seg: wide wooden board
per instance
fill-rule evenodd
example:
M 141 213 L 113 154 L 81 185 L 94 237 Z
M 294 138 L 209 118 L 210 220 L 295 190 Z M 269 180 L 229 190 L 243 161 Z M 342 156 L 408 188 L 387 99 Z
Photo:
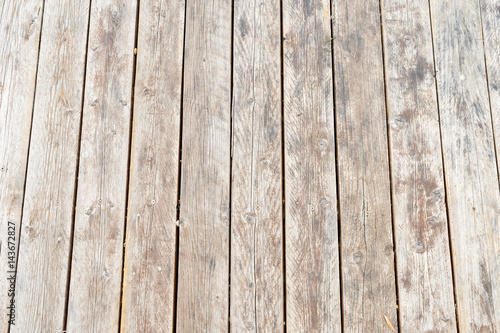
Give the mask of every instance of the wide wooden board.
M 128 210 L 121 327 L 121 332 L 171 332 L 173 327 L 174 301 L 175 255 L 180 126 L 180 114 L 185 0 L 167 1 L 146 0 L 141 2 L 139 18 L 136 74 Z
M 178 296 L 177 301 L 177 332 L 228 332 L 229 296 L 230 169 L 230 155 L 231 51 L 231 0 L 215 0 L 210 2 L 206 1 L 188 1 L 186 11 L 186 23 L 184 63 L 182 166 L 181 175 Z
M 286 245 L 286 326 L 288 332 L 341 332 L 341 313 L 338 236 L 334 122 L 330 4 L 328 0 L 311 2 L 306 1 L 284 0 L 283 6 L 284 117 L 285 155 Z
M 6 276 L 0 279 L 0 307 L 4 309 L 0 322 L 0 332 L 4 333 L 8 331 L 10 317 L 6 316 L 11 310 L 6 308 L 11 306 L 9 293 L 15 288 L 15 281 L 8 280 L 8 271 L 15 271 L 20 228 L 30 133 L 36 77 L 39 50 L 40 28 L 42 20 L 43 1 L 38 0 L 30 1 L 3 1 L 0 6 L 0 182 L 0 242 L 1 246 L 0 259 L 2 270 Z
M 378 0 L 333 0 L 332 5 L 333 18 L 336 118 L 336 129 L 338 147 L 339 191 L 341 233 L 343 314 L 344 332 L 368 331 L 372 332 L 387 332 L 390 328 L 398 328 L 397 315 L 391 208 L 391 201 L 384 80 L 381 28 L 380 23 L 380 4 Z
M 482 39 L 479 2 L 465 0 L 443 1 L 432 0 L 430 4 L 434 45 L 439 107 L 445 170 L 446 190 L 451 237 L 459 328 L 459 332 L 498 332 L 500 320 L 500 231 L 499 224 L 500 196 L 491 117 L 486 76 L 484 51 Z
M 254 2 L 236 0 L 234 4 L 233 109 L 233 145 L 231 227 L 231 303 L 230 315 L 232 332 L 283 332 L 283 273 L 282 204 L 281 93 L 281 63 L 280 2 L 261 0 Z
M 132 87 L 137 2 L 121 0 L 93 0 L 91 6 L 85 92 L 82 126 L 77 198 L 75 217 L 72 260 L 67 319 L 67 331 L 72 332 L 118 332 L 122 277 L 122 266 L 128 166 Z
M 73 217 L 81 115 L 88 19 L 89 0 L 81 0 L 65 2 L 45 0 L 36 90 L 22 223 L 15 299 L 17 319 L 15 325 L 11 325 L 11 332 L 48 332 L 63 331 L 64 325 L 71 238 L 71 230 Z
M 384 32 L 385 61 L 390 148 L 395 239 L 396 243 L 398 293 L 401 332 L 456 332 L 456 327 L 451 260 L 449 247 L 447 214 L 446 210 L 438 109 L 436 91 L 429 5 L 428 0 L 417 0 L 409 2 L 405 0 L 385 0 L 382 4 L 382 12 Z

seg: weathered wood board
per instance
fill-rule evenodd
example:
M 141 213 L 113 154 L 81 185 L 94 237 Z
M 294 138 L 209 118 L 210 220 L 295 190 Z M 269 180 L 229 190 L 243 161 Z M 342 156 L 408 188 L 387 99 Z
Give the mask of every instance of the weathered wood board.
M 430 1 L 435 56 L 435 60 L 445 173 L 447 199 L 453 258 L 459 330 L 461 332 L 498 332 L 500 320 L 500 231 L 499 227 L 500 197 L 497 168 L 485 66 L 485 60 L 482 40 L 479 2 L 462 0 L 448 1 L 434 1 Z
M 492 118 L 496 143 L 497 163 L 500 169 L 500 161 L 499 157 L 500 153 L 500 3 L 496 0 L 480 0 L 481 12 L 482 34 L 485 54 L 486 68 Z
M 116 0 L 93 0 L 91 7 L 84 103 L 82 125 L 77 197 L 75 216 L 72 258 L 67 320 L 67 331 L 72 332 L 118 332 L 121 293 L 123 248 L 128 170 L 129 140 L 137 2 Z
M 255 2 L 236 0 L 234 6 L 233 108 L 233 143 L 231 229 L 231 289 L 230 305 L 231 331 L 240 332 L 282 332 L 284 317 L 283 281 L 282 198 L 281 95 L 281 55 L 280 2 L 260 0 Z
M 341 313 L 336 182 L 334 112 L 333 102 L 332 55 L 330 11 L 329 0 L 312 2 L 306 1 L 284 0 L 283 5 L 284 126 L 285 149 L 286 251 L 286 324 L 287 332 L 341 332 Z
M 71 238 L 71 231 L 73 215 L 84 77 L 89 1 L 85 0 L 66 2 L 47 0 L 44 6 L 43 23 L 31 137 L 19 252 L 18 271 L 16 287 L 16 324 L 11 326 L 11 332 L 47 332 L 62 331 L 64 325 Z
M 396 245 L 398 290 L 400 328 L 402 332 L 456 332 L 456 321 L 451 260 L 449 247 L 447 214 L 446 210 L 441 146 L 430 20 L 429 4 L 427 0 L 419 0 L 408 2 L 404 0 L 384 0 L 382 4 L 382 11 L 385 53 L 385 67 L 390 146 L 394 223 Z
M 181 178 L 179 248 L 179 266 L 177 308 L 177 332 L 228 332 L 229 295 L 230 169 L 230 151 L 231 57 L 231 0 L 215 0 L 211 2 L 199 1 L 188 1 L 186 11 L 186 23 L 184 63 L 182 165 Z
M 344 332 L 354 332 L 368 330 L 372 332 L 385 332 L 392 327 L 397 330 L 398 325 L 397 316 L 391 209 L 391 198 L 385 100 L 382 44 L 379 0 L 333 0 L 332 5 L 333 20 L 336 117 L 336 125 L 338 149 L 339 189 L 341 232 L 341 254 Z
M 167 1 L 148 0 L 140 3 L 134 107 L 127 228 L 121 327 L 121 332 L 173 332 L 176 225 L 179 153 L 181 90 L 185 0 Z
M 15 270 L 20 229 L 30 133 L 39 49 L 40 30 L 43 10 L 43 1 L 39 0 L 30 1 L 5 1 L 0 4 L 0 231 L 0 258 L 5 276 L 0 279 L 0 306 L 3 310 L 0 322 L 0 332 L 4 333 L 8 331 L 9 320 L 7 307 L 11 306 L 9 294 L 14 286 L 7 278 L 9 274 L 6 272 Z

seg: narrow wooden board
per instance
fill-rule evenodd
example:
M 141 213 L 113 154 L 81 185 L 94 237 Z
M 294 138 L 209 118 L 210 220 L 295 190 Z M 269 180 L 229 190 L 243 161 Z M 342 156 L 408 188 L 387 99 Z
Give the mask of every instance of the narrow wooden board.
M 400 327 L 402 332 L 456 332 L 456 327 L 451 260 L 449 247 L 447 214 L 446 210 L 438 109 L 434 73 L 434 66 L 429 7 L 428 0 L 418 0 L 409 2 L 405 0 L 384 0 L 382 6 L 384 36 L 388 118 L 389 122 L 392 188 L 397 262 Z
M 230 305 L 231 331 L 240 332 L 283 332 L 283 297 L 282 189 L 281 108 L 281 63 L 280 1 L 261 0 L 254 2 L 235 0 L 234 5 L 233 109 L 233 147 L 231 229 L 231 289 Z
M 392 229 L 390 184 L 383 63 L 379 0 L 333 0 L 332 7 L 334 26 L 334 60 L 335 76 L 336 124 L 338 151 L 340 216 L 341 222 L 342 283 L 344 332 L 356 331 L 386 332 L 392 328 L 398 330 Z
M 89 0 L 65 2 L 46 0 L 44 7 L 43 28 L 41 40 L 36 92 L 22 222 L 15 301 L 17 318 L 15 325 L 11 325 L 11 332 L 54 332 L 63 330 L 65 311 L 72 222 L 74 207 L 74 197 L 84 75 L 88 19 Z
M 481 16 L 483 40 L 485 54 L 487 78 L 488 78 L 490 103 L 496 143 L 497 163 L 500 169 L 500 82 L 500 3 L 496 0 L 481 0 Z
M 177 332 L 228 332 L 229 260 L 230 176 L 230 144 L 231 62 L 231 0 L 215 0 L 210 2 L 200 1 L 187 1 L 184 64 L 183 121 L 181 187 L 180 205 L 179 266 L 177 312 Z
M 431 0 L 431 11 L 438 91 L 448 210 L 452 244 L 452 248 L 459 328 L 459 332 L 498 332 L 500 320 L 500 231 L 498 227 L 500 210 L 500 196 L 487 84 L 481 28 L 479 1 L 456 0 L 443 2 Z
M 341 332 L 341 314 L 336 179 L 332 65 L 332 52 L 330 10 L 330 2 L 326 0 L 314 2 L 307 1 L 285 0 L 283 4 L 284 92 L 285 176 L 286 223 L 286 295 L 287 311 L 286 326 L 288 332 Z
M 174 290 L 177 199 L 178 179 L 181 90 L 185 0 L 169 1 L 146 0 L 141 2 L 139 18 L 133 126 L 125 261 L 121 327 L 121 332 L 172 332 L 174 311 Z
M 94 0 L 91 7 L 84 106 L 83 113 L 77 198 L 75 217 L 71 274 L 67 320 L 67 331 L 72 332 L 118 332 L 122 276 L 122 268 L 125 212 L 128 171 L 129 139 L 137 2 L 121 0 Z
M 0 279 L 0 307 L 3 311 L 0 322 L 0 332 L 4 333 L 8 331 L 10 317 L 7 316 L 12 299 L 9 295 L 15 286 L 8 278 L 7 271 L 14 271 L 16 267 L 15 260 L 8 257 L 17 257 L 19 230 L 21 223 L 22 208 L 28 153 L 38 57 L 41 20 L 42 22 L 43 0 L 26 1 L 4 1 L 0 6 L 0 180 L 0 242 L 1 246 L 0 258 L 5 276 Z M 13 266 L 8 263 L 13 261 Z

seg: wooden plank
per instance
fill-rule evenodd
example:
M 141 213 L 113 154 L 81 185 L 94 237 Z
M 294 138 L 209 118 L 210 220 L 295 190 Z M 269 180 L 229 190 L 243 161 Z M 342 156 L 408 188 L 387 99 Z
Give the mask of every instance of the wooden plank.
M 431 13 L 435 55 L 446 185 L 446 189 L 452 246 L 459 329 L 460 332 L 498 332 L 500 320 L 500 255 L 500 229 L 498 228 L 500 208 L 500 198 L 498 178 L 488 94 L 481 29 L 479 1 L 456 0 L 443 2 L 431 1 Z
M 408 1 L 404 0 L 385 0 L 382 5 L 384 36 L 388 118 L 389 122 L 392 186 L 398 278 L 399 319 L 402 332 L 456 332 L 456 324 L 450 251 L 449 247 L 447 215 L 446 210 L 438 109 L 434 73 L 434 66 L 430 20 L 429 4 L 427 0 Z
M 286 227 L 286 293 L 287 311 L 286 326 L 288 332 L 341 332 L 341 320 L 338 233 L 333 96 L 331 26 L 330 19 L 330 2 L 326 0 L 314 2 L 307 1 L 285 0 L 283 4 L 284 94 L 285 173 Z
M 260 0 L 255 2 L 236 0 L 234 4 L 233 113 L 233 149 L 231 225 L 231 304 L 230 314 L 232 331 L 241 332 L 283 332 L 283 259 L 282 226 L 281 119 L 281 63 L 280 2 Z
M 179 232 L 179 266 L 177 312 L 177 332 L 228 332 L 229 261 L 230 145 L 231 55 L 231 0 L 215 0 L 210 2 L 200 1 L 187 1 L 184 64 L 183 118 L 182 159 Z
M 122 277 L 122 269 L 126 191 L 128 172 L 129 138 L 133 73 L 136 18 L 137 2 L 121 0 L 94 0 L 91 7 L 84 106 L 82 126 L 77 198 L 75 219 L 71 273 L 68 308 L 67 330 L 71 332 L 112 332 L 118 330 Z
M 498 168 L 500 168 L 500 81 L 500 5 L 497 0 L 480 0 L 481 10 L 481 16 L 483 40 L 484 47 L 490 102 L 495 139 L 496 139 L 496 148 Z
M 89 0 L 65 2 L 46 0 L 44 7 L 44 13 L 33 120 L 21 233 L 16 290 L 16 311 L 18 318 L 15 324 L 11 326 L 11 332 L 46 332 L 63 331 L 67 289 L 68 265 L 70 249 L 78 148 L 82 101 L 88 20 Z
M 10 317 L 5 314 L 10 313 L 11 299 L 10 294 L 14 286 L 8 278 L 7 271 L 15 270 L 16 263 L 12 256 L 16 257 L 18 247 L 26 171 L 35 86 L 43 2 L 42 0 L 26 1 L 3 1 L 0 6 L 0 61 L 0 231 L 0 244 L 3 244 L 0 257 L 5 277 L 0 279 L 0 307 L 4 310 L 0 322 L 0 332 L 4 333 L 8 331 Z M 15 320 L 15 309 L 12 314 Z M 9 262 L 14 262 L 12 267 Z
M 174 302 L 175 254 L 179 148 L 181 91 L 185 1 L 164 1 L 149 0 L 140 2 L 134 108 L 128 212 L 121 327 L 121 332 L 171 332 L 173 328 Z
M 384 95 L 384 81 L 379 0 L 334 0 L 332 4 L 334 27 L 334 52 L 336 116 L 338 151 L 340 213 L 341 223 L 341 251 L 344 331 L 354 331 L 387 332 L 392 326 L 396 331 L 398 326 L 397 317 L 392 229 L 390 185 L 386 120 L 386 109 Z

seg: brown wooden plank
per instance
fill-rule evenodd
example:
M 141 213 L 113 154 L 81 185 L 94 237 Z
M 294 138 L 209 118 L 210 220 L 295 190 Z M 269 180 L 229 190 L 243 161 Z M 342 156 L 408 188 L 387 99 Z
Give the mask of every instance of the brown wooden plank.
M 480 10 L 478 1 L 457 0 L 453 1 L 431 1 L 431 11 L 437 78 L 448 209 L 452 247 L 459 328 L 459 332 L 498 332 L 500 320 L 500 268 L 499 264 L 500 242 L 499 216 L 500 210 L 500 196 L 491 117 L 481 32 Z
M 76 171 L 84 76 L 89 0 L 65 2 L 45 0 L 36 91 L 22 224 L 16 290 L 16 305 L 17 321 L 11 328 L 11 332 L 47 332 L 62 331 L 64 323 L 67 288 L 68 262 L 70 253 L 71 229 L 74 206 Z
M 233 109 L 233 148 L 231 228 L 231 330 L 237 332 L 283 332 L 283 274 L 282 213 L 281 134 L 281 86 L 280 61 L 281 55 L 280 2 L 260 0 L 255 2 L 236 0 L 234 6 Z
M 442 156 L 435 80 L 429 5 L 427 0 L 408 1 L 404 0 L 385 0 L 382 5 L 384 36 L 388 118 L 389 122 L 393 206 L 397 261 L 400 326 L 402 332 L 456 332 L 456 324 L 451 263 L 449 246 L 447 217 L 445 201 Z
M 180 110 L 185 0 L 167 1 L 146 0 L 141 2 L 139 19 L 133 126 L 125 261 L 121 327 L 121 332 L 171 332 L 173 327 L 176 224 L 179 152 Z
M 390 185 L 386 120 L 386 109 L 384 95 L 384 81 L 379 0 L 334 0 L 332 4 L 334 27 L 334 52 L 336 116 L 338 151 L 340 215 L 341 221 L 343 314 L 345 332 L 369 330 L 371 332 L 386 332 L 392 327 L 397 330 L 397 316 L 392 229 Z
M 0 332 L 7 332 L 10 318 L 5 314 L 10 313 L 11 299 L 10 294 L 14 286 L 8 278 L 7 271 L 15 271 L 21 217 L 28 153 L 38 57 L 41 20 L 42 22 L 43 1 L 39 0 L 29 1 L 3 1 L 0 6 L 0 181 L 0 244 L 3 245 L 0 252 L 0 258 L 5 276 L 0 279 L 0 307 L 4 310 L 0 322 Z M 15 319 L 15 303 L 14 305 L 12 319 Z
M 481 17 L 483 38 L 489 93 L 492 118 L 494 129 L 494 134 L 496 141 L 496 147 L 498 168 L 500 168 L 500 81 L 500 3 L 496 0 L 480 0 L 481 10 Z
M 328 0 L 314 2 L 306 1 L 285 0 L 283 4 L 284 92 L 285 175 L 286 225 L 286 293 L 287 311 L 286 326 L 288 332 L 341 332 L 341 319 L 337 214 L 334 117 L 333 102 L 332 54 L 330 12 L 330 4 Z
M 124 227 L 128 165 L 130 120 L 137 2 L 121 0 L 94 0 L 91 7 L 84 106 L 83 113 L 77 198 L 75 219 L 71 273 L 68 308 L 67 328 L 68 332 L 112 332 L 118 330 L 121 291 Z
M 177 332 L 224 332 L 228 330 L 229 263 L 230 147 L 231 54 L 231 0 L 215 0 L 211 2 L 199 1 L 187 1 L 184 64 L 182 167 L 181 175 L 178 296 L 177 303 Z

